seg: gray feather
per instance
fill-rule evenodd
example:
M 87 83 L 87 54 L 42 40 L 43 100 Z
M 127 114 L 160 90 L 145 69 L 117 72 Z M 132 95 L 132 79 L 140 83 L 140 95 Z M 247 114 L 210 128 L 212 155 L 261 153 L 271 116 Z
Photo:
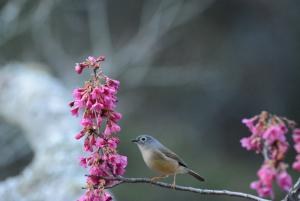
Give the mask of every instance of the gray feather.
M 178 161 L 178 163 L 180 166 L 187 167 L 187 164 L 177 155 L 172 151 L 162 145 L 163 146 L 159 147 L 159 149 L 164 155 L 177 161 Z

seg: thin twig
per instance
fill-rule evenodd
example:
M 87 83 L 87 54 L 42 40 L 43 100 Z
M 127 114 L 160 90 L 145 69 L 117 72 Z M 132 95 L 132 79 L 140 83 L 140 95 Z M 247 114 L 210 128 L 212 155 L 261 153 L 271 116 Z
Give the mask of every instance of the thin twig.
M 299 201 L 300 199 L 300 177 L 295 184 L 290 190 L 287 194 L 285 198 L 281 201 Z
M 158 186 L 165 188 L 182 191 L 186 191 L 200 194 L 211 195 L 221 195 L 235 197 L 244 198 L 249 200 L 262 201 L 271 201 L 266 199 L 265 199 L 249 194 L 238 192 L 231 191 L 227 190 L 220 190 L 202 189 L 190 187 L 181 186 L 177 185 L 173 186 L 170 184 L 162 182 L 155 182 L 148 178 L 129 178 L 118 176 L 114 177 L 100 177 L 106 180 L 110 180 L 119 181 L 121 182 L 117 184 L 118 185 L 122 183 L 146 183 Z M 113 186 L 109 186 L 108 188 L 112 188 L 113 187 L 117 185 Z M 92 176 L 90 175 L 85 175 L 88 176 Z

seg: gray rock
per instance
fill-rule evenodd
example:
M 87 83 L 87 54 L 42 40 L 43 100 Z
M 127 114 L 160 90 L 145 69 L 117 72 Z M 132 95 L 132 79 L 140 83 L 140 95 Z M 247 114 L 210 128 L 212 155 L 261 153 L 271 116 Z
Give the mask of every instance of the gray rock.
M 82 156 L 81 147 L 82 142 L 74 140 L 74 136 L 79 130 L 77 120 L 71 116 L 67 104 L 71 97 L 71 92 L 67 92 L 59 81 L 49 75 L 46 71 L 30 67 L 37 65 L 29 64 L 10 64 L 0 70 L 0 116 L 6 121 L 13 125 L 17 125 L 24 132 L 4 132 L 16 139 L 11 147 L 13 155 L 6 156 L 5 161 L 0 161 L 0 166 L 9 163 L 8 159 L 12 157 L 16 160 L 27 157 L 31 148 L 34 153 L 34 157 L 31 163 L 19 174 L 13 177 L 7 177 L 4 181 L 0 182 L 0 194 L 1 200 L 10 201 L 64 201 L 75 200 L 84 192 L 81 188 L 84 184 L 84 171 L 78 164 L 78 159 L 81 154 Z M 9 138 L 5 139 L 2 132 L 0 146 L 13 138 Z M 0 149 L 2 156 L 4 150 Z M 24 140 L 26 137 L 27 146 Z

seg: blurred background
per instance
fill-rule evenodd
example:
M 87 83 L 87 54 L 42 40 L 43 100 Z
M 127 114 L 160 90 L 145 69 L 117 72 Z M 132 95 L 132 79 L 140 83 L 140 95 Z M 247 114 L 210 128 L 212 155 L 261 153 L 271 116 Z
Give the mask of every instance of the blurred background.
M 74 64 L 83 60 L 89 55 L 105 55 L 104 71 L 113 78 L 121 81 L 118 110 L 123 114 L 120 153 L 129 156 L 129 162 L 126 177 L 151 177 L 156 174 L 147 169 L 136 146 L 130 143 L 130 139 L 142 134 L 150 134 L 156 137 L 182 157 L 190 167 L 205 177 L 207 182 L 201 183 L 191 177 L 181 175 L 177 177 L 177 184 L 202 188 L 226 189 L 256 194 L 249 187 L 249 183 L 256 179 L 256 172 L 262 162 L 262 158 L 241 148 L 239 140 L 250 133 L 241 122 L 242 118 L 251 117 L 265 110 L 300 122 L 299 88 L 300 84 L 300 2 L 296 0 L 285 1 L 247 0 L 162 0 L 135 0 L 119 1 L 91 0 L 87 1 L 71 0 L 1 0 L 0 5 L 0 66 L 6 66 L 13 62 L 18 62 L 22 65 L 27 66 L 34 62 L 34 68 L 43 69 L 59 80 L 70 93 L 66 100 L 70 100 L 72 88 L 79 86 L 89 75 L 78 76 L 73 70 Z M 32 162 L 35 154 L 18 126 L 0 118 L 0 154 L 6 157 L 0 161 L 0 179 L 4 180 L 9 177 L 17 175 Z M 119 201 L 140 200 L 147 201 L 154 200 L 240 200 L 217 196 L 201 196 L 190 193 L 166 190 L 148 185 L 136 185 L 127 184 L 116 187 L 112 190 Z M 292 150 L 287 159 L 289 163 L 293 160 L 294 154 Z M 22 153 L 16 157 L 11 157 L 21 149 Z M 290 171 L 295 181 L 298 175 Z M 284 195 L 278 191 L 278 198 Z M 173 182 L 170 177 L 166 182 Z

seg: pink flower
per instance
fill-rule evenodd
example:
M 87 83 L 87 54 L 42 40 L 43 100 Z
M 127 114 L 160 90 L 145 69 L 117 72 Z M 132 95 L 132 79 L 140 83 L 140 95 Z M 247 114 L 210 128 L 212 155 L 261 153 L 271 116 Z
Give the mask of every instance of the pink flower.
M 90 138 L 90 145 L 92 146 L 96 144 L 96 140 L 94 135 L 93 134 Z
M 117 103 L 117 99 L 116 95 L 120 86 L 120 82 L 116 80 L 113 80 L 106 76 L 100 68 L 100 63 L 105 60 L 103 56 L 95 58 L 90 56 L 83 62 L 75 65 L 75 71 L 80 75 L 86 67 L 93 70 L 93 78 L 86 82 L 82 88 L 76 88 L 73 92 L 74 100 L 68 104 L 70 105 L 72 115 L 78 116 L 80 110 L 84 111 L 80 123 L 83 127 L 83 130 L 75 136 L 76 140 L 85 136 L 84 143 L 84 151 L 87 152 L 87 157 L 80 157 L 80 165 L 88 169 L 89 174 L 94 176 L 87 177 L 86 182 L 87 189 L 84 195 L 78 201 L 108 201 L 112 200 L 111 195 L 103 190 L 106 185 L 112 185 L 115 181 L 111 181 L 99 178 L 98 176 L 115 176 L 124 174 L 127 163 L 127 157 L 118 154 L 116 149 L 119 142 L 118 138 L 110 135 L 114 133 L 120 132 L 121 128 L 117 123 L 122 117 L 122 115 L 114 110 Z M 105 127 L 103 133 L 100 132 L 104 129 L 101 127 Z
M 81 64 L 76 63 L 75 67 L 75 71 L 79 74 L 81 74 L 83 69 L 80 65 Z
M 241 145 L 248 150 L 253 150 L 258 153 L 262 153 L 264 157 L 264 163 L 258 171 L 257 173 L 259 180 L 251 183 L 250 187 L 256 190 L 259 195 L 263 197 L 268 196 L 275 197 L 272 188 L 273 181 L 276 179 L 278 185 L 282 190 L 287 191 L 292 187 L 292 177 L 287 173 L 286 168 L 289 166 L 284 162 L 289 146 L 289 144 L 286 138 L 286 135 L 289 129 L 293 130 L 293 141 L 295 142 L 294 147 L 298 154 L 295 161 L 292 166 L 296 170 L 300 172 L 300 129 L 297 128 L 293 129 L 294 122 L 285 118 L 265 112 L 264 110 L 261 114 L 250 119 L 243 119 L 243 123 L 248 127 L 252 135 L 249 137 L 241 139 Z
M 76 63 L 75 67 L 75 71 L 79 74 L 81 74 L 84 68 L 88 67 L 88 65 L 84 63 Z
M 101 127 L 102 122 L 102 118 L 100 114 L 98 117 L 97 115 L 96 122 L 98 127 Z
M 112 165 L 113 169 L 113 173 L 119 175 L 123 175 L 125 172 L 125 168 L 127 165 L 127 158 L 128 157 L 117 154 L 113 154 L 115 155 L 109 155 L 109 159 L 108 159 L 110 164 Z
M 274 179 L 276 175 L 276 170 L 274 168 L 267 165 L 263 165 L 260 169 L 257 174 L 260 180 L 263 184 L 267 186 L 272 187 L 272 182 Z
M 80 108 L 76 107 L 72 109 L 71 110 L 71 114 L 74 116 L 78 116 L 79 114 L 79 109 Z
M 88 62 L 90 66 L 97 68 L 99 67 L 99 63 L 97 62 L 96 58 L 95 58 L 91 56 L 89 56 L 86 61 Z
M 86 132 L 83 131 L 79 132 L 79 133 L 75 135 L 75 139 L 79 140 L 81 138 L 86 134 L 84 133 Z
M 92 145 L 91 147 L 90 142 L 88 138 L 86 138 L 84 142 L 84 149 L 85 151 L 89 151 L 92 152 L 93 150 Z
M 280 126 L 276 125 L 274 126 L 272 126 L 267 129 L 263 134 L 263 139 L 265 139 L 268 144 L 272 144 L 273 143 L 277 140 L 281 141 L 281 142 L 285 141 L 284 131 Z
M 86 158 L 82 157 L 80 157 L 80 166 L 85 167 L 83 168 L 87 168 L 87 162 Z
M 297 135 L 293 134 L 293 136 L 292 136 L 295 143 L 300 143 L 300 135 Z
M 290 175 L 285 171 L 281 171 L 277 176 L 277 182 L 280 188 L 286 191 L 288 191 L 292 186 L 292 179 Z
M 110 126 L 107 124 L 103 133 L 105 135 L 110 135 L 112 133 L 111 130 Z
M 257 137 L 253 138 L 253 135 L 249 137 L 245 137 L 240 140 L 241 145 L 249 151 L 250 150 L 255 150 L 258 154 L 261 150 L 261 144 Z
M 258 116 L 255 116 L 249 119 L 245 119 L 247 118 L 242 119 L 242 123 L 246 125 L 250 130 L 250 131 L 255 127 L 254 123 L 255 125 L 255 122 L 258 118 Z
M 85 105 L 87 109 L 91 109 L 91 108 L 93 105 L 93 103 L 89 97 L 86 102 L 86 105 Z
M 81 99 L 82 98 L 82 94 L 83 90 L 82 88 L 77 88 L 73 90 L 73 95 L 75 99 Z
M 105 60 L 105 56 L 100 56 L 95 60 L 98 62 L 100 62 Z
M 122 114 L 117 112 L 112 112 L 110 118 L 110 120 L 115 122 L 119 121 L 122 117 Z
M 119 142 L 120 141 L 116 138 L 112 138 L 107 141 L 109 142 L 107 142 L 110 149 L 116 149 Z
M 96 103 L 92 105 L 91 109 L 97 112 L 100 112 L 102 110 L 103 106 L 103 104 L 96 102 Z
M 272 187 L 268 187 L 264 185 L 261 181 L 255 181 L 250 184 L 250 188 L 256 190 L 259 195 L 259 196 L 264 197 L 269 197 L 267 196 L 274 197 L 273 190 L 272 192 Z
M 243 147 L 247 149 L 248 150 L 254 149 L 253 148 L 251 141 L 251 138 L 249 137 L 245 137 L 241 139 L 240 142 L 242 146 Z
M 85 106 L 85 100 L 83 99 L 78 99 L 80 100 L 75 100 L 74 103 L 75 106 L 79 108 L 84 108 Z
M 110 129 L 112 133 L 115 133 L 120 132 L 121 128 L 121 127 L 112 121 L 109 122 L 111 122 L 110 125 L 111 123 L 111 128 Z
M 82 118 L 81 122 L 80 122 L 83 127 L 93 126 L 93 122 L 91 118 L 87 117 L 83 117 L 85 118 Z
M 300 135 L 300 128 L 295 128 L 293 131 L 293 135 Z
M 92 99 L 97 100 L 95 99 L 101 98 L 101 94 L 103 93 L 103 88 L 101 87 L 95 87 L 92 92 L 91 94 L 92 98 Z
M 292 168 L 297 171 L 300 172 L 300 155 L 297 155 L 296 158 L 295 162 L 293 163 Z
M 295 149 L 297 153 L 300 153 L 300 143 L 294 145 L 294 149 Z
M 117 80 L 110 79 L 108 82 L 108 86 L 112 87 L 117 90 L 119 89 L 120 84 L 121 83 Z
M 103 148 L 105 145 L 105 140 L 102 138 L 100 137 L 96 139 L 96 145 L 95 143 L 96 147 Z

